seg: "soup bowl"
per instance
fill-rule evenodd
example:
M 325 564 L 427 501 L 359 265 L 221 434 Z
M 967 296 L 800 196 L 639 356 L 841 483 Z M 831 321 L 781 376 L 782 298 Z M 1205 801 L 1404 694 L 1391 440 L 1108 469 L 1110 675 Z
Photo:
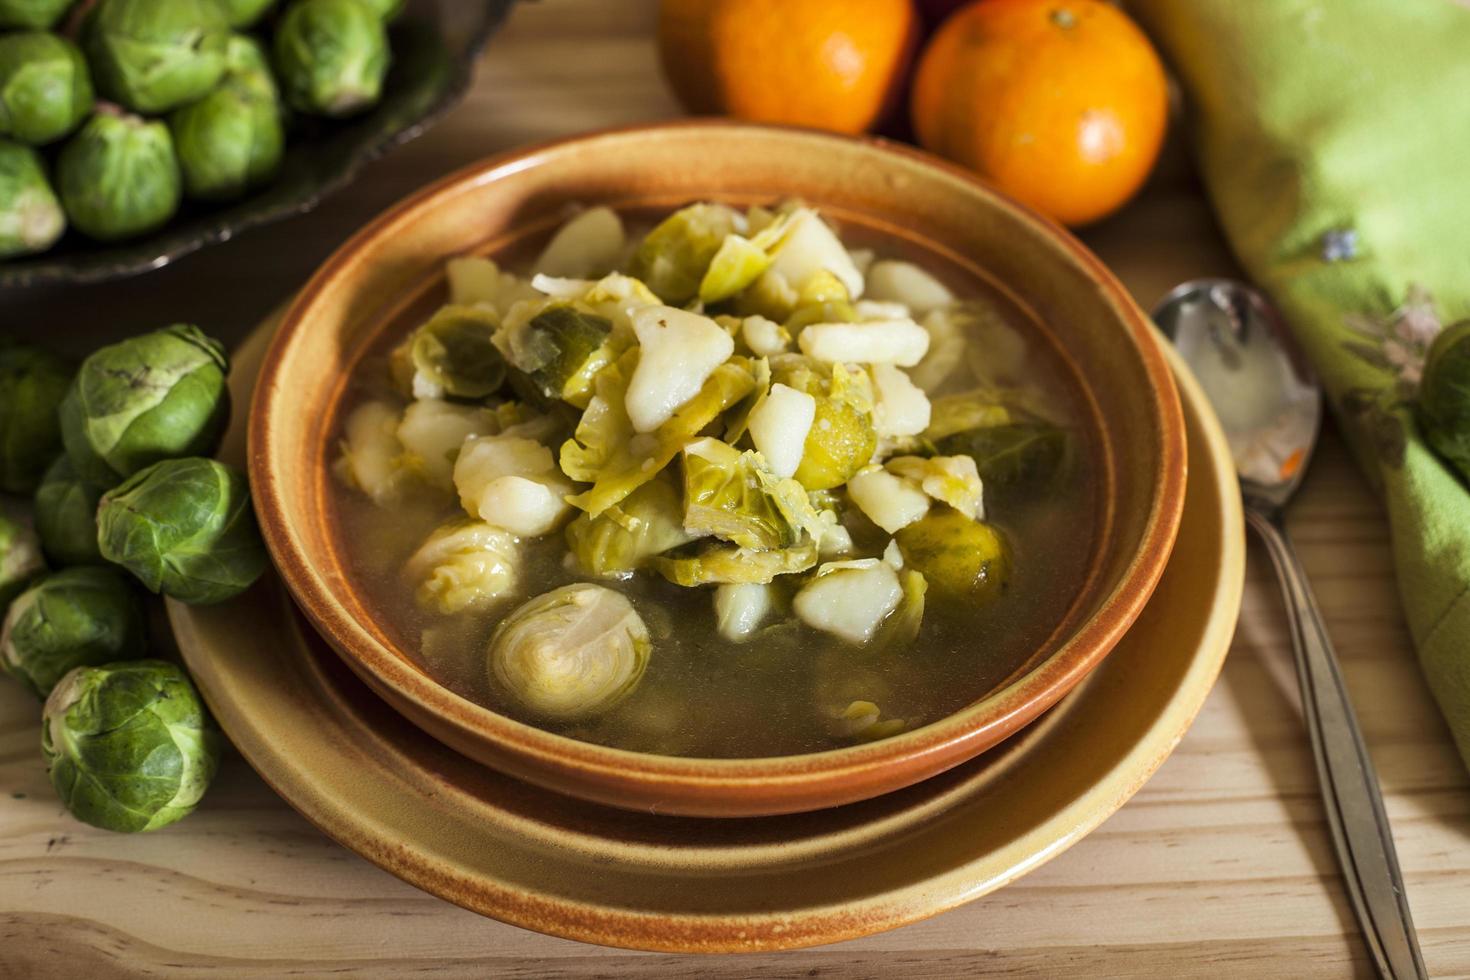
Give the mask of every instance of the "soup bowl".
M 475 760 L 531 782 L 603 804 L 684 815 L 737 817 L 796 812 L 849 803 L 910 785 L 974 757 L 1037 719 L 1098 665 L 1139 614 L 1165 567 L 1183 508 L 1185 450 L 1181 410 L 1168 368 L 1147 320 L 1106 268 L 1067 233 L 968 174 L 907 147 L 801 130 L 719 121 L 687 121 L 589 134 L 494 157 L 450 175 L 390 209 L 346 242 L 312 278 L 286 313 L 265 360 L 249 416 L 250 472 L 258 514 L 274 561 L 299 607 L 355 673 L 410 721 Z M 1018 671 L 968 706 L 928 725 L 877 742 L 803 755 L 715 759 L 652 755 L 579 741 L 515 720 L 458 695 L 426 673 L 353 577 L 330 502 L 336 412 L 347 392 L 349 371 L 406 313 L 444 296 L 444 261 L 459 254 L 514 254 L 543 239 L 577 206 L 604 204 L 621 211 L 667 210 L 698 199 L 744 204 L 799 197 L 840 222 L 1001 288 L 1069 364 L 1092 418 L 1099 513 L 1086 577 L 1068 612 Z

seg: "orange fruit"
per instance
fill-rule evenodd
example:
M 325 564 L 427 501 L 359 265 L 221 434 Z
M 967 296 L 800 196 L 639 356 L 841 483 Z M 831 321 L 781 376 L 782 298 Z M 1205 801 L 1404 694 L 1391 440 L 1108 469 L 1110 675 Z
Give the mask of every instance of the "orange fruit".
M 1167 122 L 1167 82 L 1158 56 L 1142 31 L 1121 11 L 1099 0 L 982 0 L 955 13 L 938 30 L 921 57 L 911 97 L 911 117 L 919 142 L 926 148 L 974 169 L 1007 193 L 1066 224 L 1079 225 L 1099 219 L 1125 203 L 1145 180 L 1157 157 Z
M 864 132 L 878 121 L 900 89 L 916 31 L 916 16 L 910 0 L 662 0 L 657 32 L 663 70 L 676 95 L 690 111 L 703 114 L 726 114 L 759 121 L 807 126 L 850 133 Z

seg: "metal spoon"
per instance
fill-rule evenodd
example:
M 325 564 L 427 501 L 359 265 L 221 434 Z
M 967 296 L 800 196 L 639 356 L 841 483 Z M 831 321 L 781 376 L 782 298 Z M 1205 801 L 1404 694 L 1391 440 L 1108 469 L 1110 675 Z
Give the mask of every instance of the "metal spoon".
M 1279 314 L 1263 295 L 1242 283 L 1221 279 L 1199 279 L 1179 285 L 1158 302 L 1152 316 L 1192 368 L 1222 420 L 1240 476 L 1248 523 L 1262 536 L 1281 582 L 1292 629 L 1293 645 L 1303 704 L 1334 844 L 1360 927 L 1381 976 L 1395 978 L 1426 976 L 1379 787 L 1327 633 L 1308 582 L 1287 535 L 1282 510 L 1298 487 L 1315 443 L 1321 416 L 1321 397 L 1317 383 L 1293 347 Z

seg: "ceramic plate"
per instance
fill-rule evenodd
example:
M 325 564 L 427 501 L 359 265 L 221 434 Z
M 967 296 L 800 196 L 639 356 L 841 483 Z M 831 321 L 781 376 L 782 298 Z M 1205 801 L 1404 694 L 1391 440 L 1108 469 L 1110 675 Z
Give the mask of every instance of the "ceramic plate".
M 1096 827 L 1135 793 L 1177 745 L 1214 683 L 1233 633 L 1243 588 L 1244 536 L 1239 496 L 1223 437 L 1194 380 L 1180 373 L 1190 449 L 1188 496 L 1180 535 L 1165 576 L 1141 618 L 1103 664 L 1058 707 L 997 750 L 925 783 L 864 803 L 801 815 L 740 820 L 678 818 L 598 807 L 523 784 L 475 764 L 435 741 L 379 701 L 308 628 L 274 577 L 222 606 L 191 608 L 170 602 L 170 615 L 185 659 L 225 731 L 249 762 L 293 806 L 337 841 L 420 888 L 474 911 L 533 930 L 587 942 L 663 951 L 766 950 L 833 942 L 896 927 L 973 900 L 1040 866 Z M 262 330 L 240 351 L 234 373 L 236 404 L 244 404 L 268 332 Z M 225 454 L 243 454 L 243 426 L 235 426 Z

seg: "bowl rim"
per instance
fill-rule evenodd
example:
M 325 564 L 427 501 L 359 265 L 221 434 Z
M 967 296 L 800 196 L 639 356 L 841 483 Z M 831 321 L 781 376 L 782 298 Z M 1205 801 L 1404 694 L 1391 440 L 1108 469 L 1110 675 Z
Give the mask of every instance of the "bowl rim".
M 715 118 L 686 118 L 663 122 L 615 126 L 518 147 L 460 167 L 390 206 L 348 238 L 316 271 L 288 307 L 263 359 L 249 411 L 248 464 L 255 506 L 266 543 L 281 577 L 306 617 L 343 659 L 373 687 L 386 688 L 470 743 L 489 743 L 546 771 L 572 771 L 598 785 L 631 788 L 644 794 L 661 788 L 730 800 L 745 792 L 802 788 L 802 797 L 830 795 L 838 803 L 849 795 L 814 789 L 881 780 L 882 771 L 901 762 L 931 775 L 957 764 L 996 740 L 995 732 L 1013 733 L 1048 709 L 1101 661 L 1137 618 L 1163 573 L 1182 515 L 1186 463 L 1184 421 L 1178 393 L 1152 324 L 1120 282 L 1091 251 L 1058 224 L 995 189 L 974 173 L 918 149 L 875 136 L 850 136 L 803 128 Z M 1151 505 L 1137 550 L 1102 603 L 1050 656 L 980 699 L 927 725 L 877 742 L 796 755 L 746 758 L 681 757 L 650 754 L 580 741 L 514 719 L 458 695 L 373 639 L 337 600 L 291 529 L 281 483 L 269 464 L 275 453 L 269 417 L 281 386 L 280 372 L 288 348 L 305 328 L 307 312 L 360 249 L 457 187 L 488 182 L 536 166 L 541 157 L 604 140 L 709 131 L 779 133 L 793 140 L 861 147 L 864 151 L 897 156 L 961 180 L 1059 246 L 1099 287 L 1098 300 L 1108 305 L 1121 320 L 1149 380 L 1149 409 L 1158 426 L 1162 447 Z M 790 812 L 776 807 L 752 812 Z

